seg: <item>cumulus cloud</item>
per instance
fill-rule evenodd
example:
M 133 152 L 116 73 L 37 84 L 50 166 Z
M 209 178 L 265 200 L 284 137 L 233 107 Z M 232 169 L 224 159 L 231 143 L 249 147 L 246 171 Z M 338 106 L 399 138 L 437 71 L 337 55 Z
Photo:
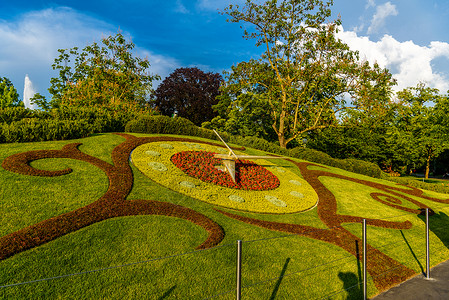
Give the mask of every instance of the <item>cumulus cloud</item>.
M 339 37 L 350 46 L 351 49 L 359 51 L 362 59 L 369 61 L 371 64 L 378 63 L 381 67 L 389 69 L 398 83 L 394 90 L 401 90 L 407 87 L 416 86 L 419 82 L 423 82 L 432 87 L 438 88 L 443 93 L 449 89 L 449 74 L 444 70 L 440 70 L 432 63 L 437 59 L 445 58 L 449 59 L 449 44 L 444 42 L 432 42 L 427 46 L 421 46 L 416 44 L 412 41 L 400 42 L 389 35 L 385 35 L 377 42 L 371 41 L 367 36 L 358 36 L 356 32 L 340 30 Z
M 395 5 L 391 4 L 391 2 L 386 2 L 385 4 L 377 6 L 376 8 L 376 12 L 373 17 L 370 25 L 367 32 L 369 34 L 377 32 L 380 28 L 384 26 L 386 18 L 390 16 L 394 16 L 398 15 L 398 12 Z M 369 1 L 369 4 L 371 4 L 371 1 Z M 373 3 L 374 5 L 374 1 L 372 1 Z
M 11 21 L 0 20 L 0 39 L 2 43 L 0 50 L 0 76 L 9 77 L 19 92 L 23 90 L 24 78 L 27 73 L 36 88 L 37 92 L 48 95 L 47 90 L 50 84 L 50 78 L 58 75 L 50 68 L 54 60 L 59 54 L 56 50 L 71 48 L 75 46 L 81 48 L 94 42 L 100 42 L 102 38 L 116 33 L 119 28 L 96 18 L 67 7 L 57 7 L 36 11 L 28 12 Z M 152 67 L 151 71 L 155 73 L 167 73 L 166 69 L 177 63 L 172 59 L 154 54 L 147 50 L 141 49 L 143 56 L 148 56 Z M 130 33 L 122 32 L 126 36 L 130 36 Z

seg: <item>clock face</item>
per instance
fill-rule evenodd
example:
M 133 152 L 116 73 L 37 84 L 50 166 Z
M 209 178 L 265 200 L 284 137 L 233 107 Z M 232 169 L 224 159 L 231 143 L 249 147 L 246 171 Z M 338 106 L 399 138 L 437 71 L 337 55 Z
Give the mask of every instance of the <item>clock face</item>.
M 208 203 L 219 206 L 238 210 L 262 213 L 291 213 L 303 211 L 312 208 L 317 204 L 318 197 L 312 187 L 303 179 L 289 170 L 290 166 L 279 166 L 267 160 L 260 159 L 236 161 L 236 181 L 234 182 L 222 163 L 220 159 L 213 157 L 217 153 L 223 154 L 228 153 L 227 149 L 198 142 L 165 141 L 148 143 L 138 147 L 133 151 L 131 156 L 132 162 L 141 172 L 156 182 L 170 189 Z M 244 154 L 236 151 L 236 154 Z

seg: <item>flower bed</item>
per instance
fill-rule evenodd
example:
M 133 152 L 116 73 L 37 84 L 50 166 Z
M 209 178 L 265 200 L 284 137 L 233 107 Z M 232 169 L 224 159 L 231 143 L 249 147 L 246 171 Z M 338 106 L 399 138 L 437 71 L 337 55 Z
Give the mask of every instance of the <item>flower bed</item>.
M 222 147 L 213 146 L 200 141 L 190 142 L 173 142 L 152 142 L 139 146 L 131 154 L 132 163 L 144 174 L 154 181 L 175 191 L 210 204 L 233 209 L 252 212 L 281 214 L 299 212 L 312 208 L 317 202 L 318 196 L 311 186 L 303 179 L 288 169 L 291 167 L 283 166 L 282 160 L 279 165 L 263 159 L 240 161 L 236 161 L 236 184 L 231 178 L 229 174 L 224 168 L 221 160 L 214 157 L 214 153 L 228 152 Z
M 247 190 L 271 190 L 277 188 L 280 183 L 278 178 L 265 168 L 253 162 L 246 160 L 236 160 L 236 181 L 234 182 L 228 172 L 219 169 L 215 166 L 221 165 L 221 159 L 215 158 L 213 152 L 201 151 L 183 151 L 173 155 L 170 160 L 186 174 L 192 177 L 200 179 L 202 181 L 226 187 Z

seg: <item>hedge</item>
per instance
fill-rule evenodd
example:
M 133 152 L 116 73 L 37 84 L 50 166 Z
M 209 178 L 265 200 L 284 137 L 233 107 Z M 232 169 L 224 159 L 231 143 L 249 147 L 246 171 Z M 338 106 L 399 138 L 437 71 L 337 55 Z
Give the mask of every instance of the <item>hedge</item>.
M 127 123 L 139 115 L 152 115 L 152 111 L 141 112 L 113 109 L 106 107 L 66 107 L 44 111 L 32 110 L 19 107 L 9 108 L 0 109 L 0 143 L 23 142 L 29 142 L 68 139 L 83 137 L 87 136 L 92 133 L 111 132 L 123 132 Z
M 377 178 L 381 177 L 382 171 L 376 164 L 354 159 L 335 159 L 325 153 L 316 150 L 299 147 L 292 149 L 285 149 L 274 143 L 269 142 L 263 139 L 255 137 L 250 137 L 232 136 L 227 133 L 219 133 L 225 141 L 244 146 L 253 148 L 272 153 L 284 156 L 288 156 L 309 161 L 339 168 L 349 171 Z M 190 121 L 181 117 L 173 118 L 165 116 L 139 116 L 138 118 L 129 122 L 125 128 L 125 132 L 162 134 L 173 134 L 194 136 L 217 140 L 218 138 L 213 131 L 203 128 L 199 128 Z
M 19 121 L 13 122 L 10 124 L 0 124 L 0 142 L 5 143 L 28 142 L 74 139 L 79 138 L 86 137 L 92 133 L 90 124 L 85 120 L 77 120 L 73 121 L 65 120 L 52 120 L 33 118 L 26 118 Z
M 409 186 L 417 188 L 422 189 L 433 191 L 441 193 L 449 194 L 449 184 L 445 184 L 444 182 L 440 183 L 428 183 L 424 182 L 414 179 L 405 178 L 397 177 L 391 177 L 389 176 L 388 178 L 384 178 L 390 181 Z

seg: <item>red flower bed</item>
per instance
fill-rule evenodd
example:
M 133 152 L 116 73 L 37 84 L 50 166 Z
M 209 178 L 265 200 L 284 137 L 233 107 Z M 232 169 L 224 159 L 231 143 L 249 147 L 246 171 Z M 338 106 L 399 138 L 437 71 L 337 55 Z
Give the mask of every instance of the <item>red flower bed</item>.
M 265 168 L 250 161 L 246 160 L 236 160 L 236 182 L 234 182 L 228 172 L 219 170 L 214 166 L 222 165 L 221 159 L 214 157 L 214 153 L 205 151 L 184 151 L 175 154 L 171 157 L 171 161 L 180 169 L 189 176 L 194 177 L 206 182 L 226 187 L 248 190 L 269 190 L 277 188 L 280 183 L 278 178 Z

